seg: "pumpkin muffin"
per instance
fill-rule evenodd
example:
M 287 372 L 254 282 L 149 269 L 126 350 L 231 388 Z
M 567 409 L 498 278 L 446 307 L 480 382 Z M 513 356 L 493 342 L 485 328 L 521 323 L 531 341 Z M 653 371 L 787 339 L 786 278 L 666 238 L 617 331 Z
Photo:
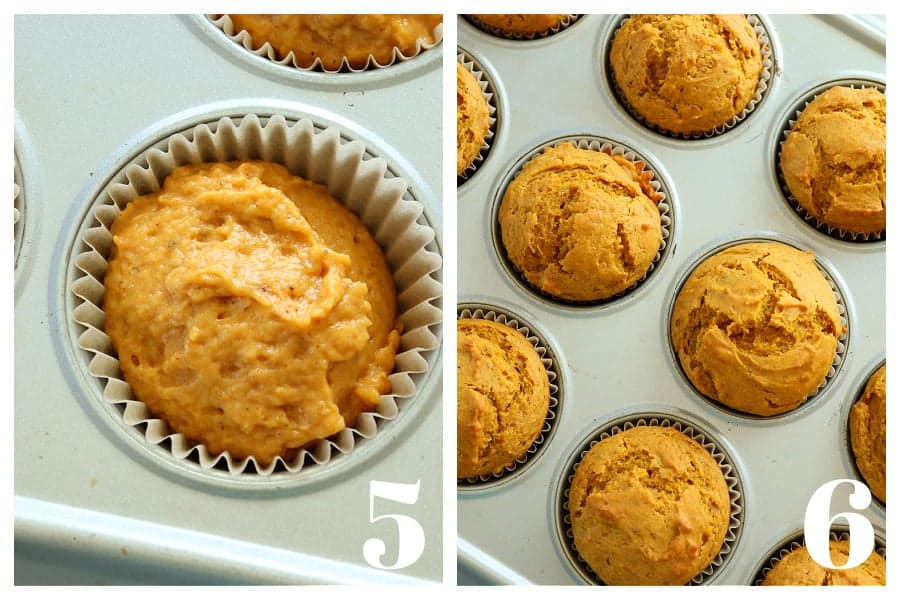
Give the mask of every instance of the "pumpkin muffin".
M 569 14 L 474 14 L 470 16 L 480 23 L 490 28 L 498 30 L 504 33 L 515 35 L 532 35 L 543 34 L 560 25 L 569 18 Z
M 781 558 L 769 571 L 761 585 L 812 586 L 836 586 L 885 585 L 886 577 L 886 563 L 884 558 L 874 551 L 863 563 L 850 569 L 827 569 L 813 560 L 806 547 L 802 546 Z M 849 540 L 840 540 L 830 539 L 830 553 L 832 564 L 839 565 L 847 563 L 849 556 Z
M 709 452 L 693 439 L 671 427 L 637 426 L 611 436 L 595 444 L 578 464 L 569 492 L 569 509 L 575 545 L 579 554 L 606 585 L 684 585 L 704 570 L 719 553 L 730 523 L 731 507 L 727 483 L 719 465 Z
M 886 96 L 877 89 L 835 86 L 815 97 L 801 113 L 781 147 L 780 168 L 790 193 L 805 211 L 827 225 L 850 233 L 879 233 L 886 229 Z
M 646 122 L 668 132 L 683 135 L 703 135 L 732 122 L 748 105 L 755 96 L 763 68 L 762 53 L 757 34 L 744 15 L 721 15 L 648 14 L 630 16 L 615 34 L 610 50 L 609 63 L 616 85 L 625 103 Z
M 658 204 L 660 197 L 651 187 L 652 173 L 643 170 L 643 163 L 635 163 L 620 155 L 612 156 L 605 152 L 578 148 L 568 141 L 557 146 L 545 148 L 542 153 L 529 160 L 506 188 L 498 214 L 503 246 L 511 263 L 532 286 L 554 297 L 569 301 L 597 301 L 607 299 L 627 290 L 646 275 L 658 253 L 662 242 L 662 227 Z
M 838 340 L 844 330 L 834 292 L 816 265 L 814 255 L 777 242 L 756 242 L 731 246 L 704 260 L 687 278 L 675 301 L 671 322 L 672 343 L 685 374 L 701 393 L 731 408 L 754 415 L 773 416 L 794 409 L 815 392 L 825 379 L 835 357 Z
M 525 454 L 540 434 L 549 409 L 549 379 L 545 368 L 533 345 L 518 331 L 506 325 L 487 319 L 470 318 L 457 320 L 457 402 L 457 478 L 468 478 L 500 472 Z
M 480 154 L 490 127 L 489 105 L 479 84 L 473 73 L 457 62 L 457 176 L 462 175 Z
M 395 289 L 386 259 L 364 225 L 322 186 L 292 175 L 285 167 L 271 163 L 249 161 L 181 166 L 168 175 L 160 191 L 131 201 L 111 226 L 113 244 L 104 283 L 105 329 L 117 351 L 124 376 L 136 398 L 146 404 L 152 414 L 195 443 L 203 443 L 213 455 L 227 451 L 236 459 L 252 457 L 265 466 L 279 456 L 289 460 L 298 450 L 353 425 L 361 412 L 375 409 L 381 394 L 388 392 L 399 338 Z
M 370 56 L 380 65 L 392 64 L 396 48 L 406 57 L 416 54 L 420 43 L 432 44 L 437 41 L 434 30 L 442 21 L 442 15 L 409 14 L 230 14 L 235 33 L 246 29 L 257 48 L 268 42 L 281 60 L 293 52 L 295 65 L 302 68 L 312 67 L 318 58 L 324 68 L 332 71 L 341 69 L 345 60 L 351 68 L 362 69 L 368 67 Z
M 856 464 L 871 491 L 883 504 L 886 500 L 886 365 L 882 365 L 869 379 L 861 397 L 854 404 L 850 413 L 850 440 Z

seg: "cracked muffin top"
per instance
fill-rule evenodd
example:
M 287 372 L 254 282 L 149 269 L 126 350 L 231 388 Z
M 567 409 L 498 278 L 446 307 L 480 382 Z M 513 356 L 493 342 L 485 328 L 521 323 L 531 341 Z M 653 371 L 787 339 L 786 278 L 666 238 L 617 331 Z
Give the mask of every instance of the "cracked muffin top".
M 457 478 L 465 478 L 499 472 L 525 454 L 540 434 L 549 408 L 549 377 L 534 346 L 518 331 L 509 326 L 490 320 L 473 318 L 457 320 L 457 391 Z
M 812 559 L 806 547 L 802 546 L 786 555 L 775 564 L 760 585 L 819 586 L 875 585 L 886 585 L 886 563 L 884 558 L 875 551 L 860 565 L 844 570 L 825 568 Z M 847 564 L 849 557 L 849 540 L 837 540 L 831 539 L 829 548 L 832 564 L 839 565 Z
M 855 461 L 873 495 L 884 503 L 886 498 L 886 366 L 882 365 L 869 379 L 863 393 L 853 406 L 850 413 L 850 439 Z
M 462 175 L 480 154 L 490 127 L 489 105 L 482 89 L 473 73 L 461 64 L 457 62 L 457 175 Z
M 621 155 L 613 156 L 601 151 L 577 148 L 568 141 L 547 149 L 528 162 L 510 183 L 504 194 L 498 214 L 503 245 L 512 264 L 532 286 L 554 297 L 569 301 L 597 301 L 607 299 L 628 289 L 645 276 L 660 249 L 662 238 L 660 213 L 657 204 L 660 198 L 651 185 L 652 174 L 639 162 L 633 162 Z
M 755 96 L 763 66 L 761 49 L 757 35 L 744 15 L 648 15 L 632 15 L 616 33 L 611 46 L 609 61 L 615 81 L 625 102 L 647 122 L 669 132 L 684 135 L 696 135 L 708 133 L 730 122 L 744 110 Z
M 635 426 L 595 443 L 578 465 L 569 492 L 569 508 L 575 545 L 579 554 L 606 585 L 683 585 L 702 572 L 719 553 L 729 526 L 731 509 L 727 483 L 720 467 L 711 454 L 697 442 L 674 428 L 657 426 Z
M 786 184 L 792 195 L 805 210 L 823 223 L 847 232 L 872 233 L 884 231 L 886 227 L 886 99 L 883 93 L 873 88 L 854 88 L 835 86 L 814 98 L 802 112 L 782 145 L 780 165 Z
M 686 280 L 676 299 L 671 320 L 672 342 L 684 372 L 701 393 L 733 409 L 760 416 L 777 415 L 796 408 L 822 384 L 835 358 L 838 339 L 843 332 L 835 293 L 816 265 L 814 254 L 777 242 L 758 242 L 732 246 L 703 261 Z

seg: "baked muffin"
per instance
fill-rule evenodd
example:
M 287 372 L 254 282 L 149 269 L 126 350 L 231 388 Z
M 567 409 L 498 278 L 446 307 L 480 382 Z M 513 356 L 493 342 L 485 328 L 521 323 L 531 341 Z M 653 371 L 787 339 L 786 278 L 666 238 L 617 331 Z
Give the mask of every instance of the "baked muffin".
M 651 187 L 651 174 L 643 169 L 643 163 L 635 163 L 620 155 L 612 156 L 604 152 L 578 148 L 567 141 L 555 147 L 549 147 L 528 162 L 509 184 L 503 196 L 498 215 L 503 246 L 511 263 L 532 286 L 554 297 L 569 301 L 597 301 L 607 299 L 628 289 L 645 276 L 659 251 L 662 240 L 662 228 L 658 202 L 660 197 Z
M 609 62 L 615 82 L 625 103 L 646 122 L 668 132 L 684 135 L 705 134 L 729 123 L 744 110 L 755 96 L 763 68 L 762 53 L 757 35 L 744 15 L 721 15 L 648 14 L 630 16 L 616 33 L 611 46 Z
M 815 97 L 801 113 L 782 145 L 779 163 L 784 180 L 791 194 L 805 211 L 827 225 L 851 233 L 873 233 L 885 231 L 886 225 L 886 96 L 877 89 L 835 86 Z
M 703 261 L 687 278 L 675 301 L 671 321 L 671 339 L 682 367 L 688 378 L 701 393 L 733 409 L 760 416 L 778 415 L 797 407 L 823 383 L 835 357 L 838 339 L 844 331 L 834 291 L 816 265 L 814 255 L 777 242 L 753 242 L 729 247 Z
M 267 42 L 273 47 L 279 60 L 293 52 L 295 65 L 304 68 L 312 67 L 318 58 L 324 68 L 333 71 L 342 68 L 344 60 L 355 70 L 368 67 L 370 55 L 380 66 L 394 62 L 394 49 L 398 50 L 406 57 L 418 53 L 418 43 L 432 44 L 437 41 L 434 30 L 442 21 L 442 15 L 412 14 L 282 14 L 230 14 L 235 33 L 246 29 L 257 48 Z
M 518 34 L 522 35 L 543 34 L 560 25 L 569 18 L 569 14 L 474 14 L 470 16 L 481 24 L 508 34 Z
M 489 104 L 477 80 L 471 71 L 467 69 L 461 64 L 457 62 L 457 176 L 462 175 L 480 154 L 490 127 Z
M 375 409 L 381 394 L 388 392 L 399 336 L 394 283 L 382 251 L 361 222 L 321 186 L 292 175 L 282 165 L 249 161 L 190 165 L 177 168 L 165 179 L 162 191 L 133 199 L 111 226 L 113 244 L 104 283 L 105 329 L 117 351 L 124 376 L 136 397 L 175 431 L 206 446 L 213 455 L 227 450 L 236 460 L 251 456 L 266 466 L 278 455 L 289 460 L 297 450 L 353 425 L 361 412 Z
M 806 547 L 802 546 L 781 558 L 769 571 L 761 585 L 821 586 L 868 585 L 885 585 L 886 577 L 886 563 L 884 558 L 874 551 L 862 564 L 847 570 L 828 569 L 815 562 L 810 555 Z M 840 540 L 830 539 L 830 553 L 832 564 L 840 565 L 847 563 L 849 555 L 849 540 Z
M 856 464 L 871 491 L 882 503 L 886 503 L 886 365 L 882 365 L 869 379 L 861 397 L 855 402 L 851 410 L 849 424 L 851 445 Z
M 603 582 L 609 585 L 683 585 L 702 572 L 719 553 L 729 526 L 731 509 L 727 482 L 716 460 L 697 442 L 674 428 L 655 426 L 637 426 L 604 439 L 593 446 L 578 465 L 569 490 L 569 508 L 575 545 L 579 554 Z
M 466 478 L 500 472 L 525 454 L 540 434 L 549 408 L 549 382 L 547 373 L 533 345 L 519 331 L 495 321 L 474 318 L 457 320 L 457 478 Z

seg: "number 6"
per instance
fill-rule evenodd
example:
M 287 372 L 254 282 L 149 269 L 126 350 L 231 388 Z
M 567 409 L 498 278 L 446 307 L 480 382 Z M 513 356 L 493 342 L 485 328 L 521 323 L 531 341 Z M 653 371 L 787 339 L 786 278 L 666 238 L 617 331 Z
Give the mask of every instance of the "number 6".
M 369 538 L 363 545 L 363 556 L 368 564 L 379 569 L 390 570 L 402 569 L 415 563 L 423 553 L 425 544 L 425 536 L 421 525 L 413 518 L 405 515 L 391 514 L 375 515 L 375 498 L 381 498 L 410 505 L 415 504 L 418 498 L 420 483 L 408 484 L 378 481 L 372 480 L 370 484 L 369 495 L 369 522 L 374 523 L 383 519 L 392 519 L 396 522 L 398 530 L 398 550 L 396 562 L 392 565 L 386 565 L 380 562 L 387 550 L 384 541 L 378 538 Z
M 824 568 L 841 570 L 852 568 L 863 563 L 873 550 L 874 544 L 874 533 L 872 525 L 865 516 L 851 512 L 842 512 L 830 517 L 830 505 L 835 489 L 843 483 L 850 483 L 853 487 L 853 491 L 848 498 L 850 506 L 857 510 L 865 510 L 871 502 L 871 493 L 867 486 L 857 480 L 837 479 L 825 483 L 814 492 L 808 504 L 804 521 L 804 536 L 809 555 Z M 841 518 L 846 519 L 849 527 L 850 548 L 847 563 L 838 567 L 832 563 L 829 546 L 829 537 L 832 523 Z

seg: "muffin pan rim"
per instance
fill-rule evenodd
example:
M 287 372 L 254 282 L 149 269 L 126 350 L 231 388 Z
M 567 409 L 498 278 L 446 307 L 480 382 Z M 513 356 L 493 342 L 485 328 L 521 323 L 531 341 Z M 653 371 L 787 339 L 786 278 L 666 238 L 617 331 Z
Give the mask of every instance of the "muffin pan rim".
M 799 114 L 815 97 L 833 87 L 845 85 L 850 86 L 855 85 L 873 87 L 884 93 L 886 89 L 886 75 L 862 70 L 845 70 L 835 72 L 833 78 L 827 80 L 820 78 L 805 82 L 800 93 L 796 93 L 788 98 L 779 108 L 773 120 L 768 147 L 770 159 L 768 165 L 770 180 L 774 182 L 775 194 L 781 200 L 778 204 L 787 209 L 804 228 L 810 228 L 820 236 L 833 240 L 852 251 L 854 248 L 880 250 L 886 244 L 887 229 L 879 233 L 859 234 L 851 232 L 842 232 L 810 215 L 793 197 L 787 186 L 780 165 L 781 147 Z
M 380 88 L 387 87 L 412 80 L 428 71 L 440 69 L 442 64 L 442 51 L 446 38 L 420 53 L 405 60 L 380 68 L 371 68 L 354 72 L 331 72 L 307 70 L 289 65 L 281 65 L 261 56 L 257 55 L 234 42 L 204 14 L 181 15 L 188 23 L 190 29 L 214 50 L 234 64 L 252 73 L 265 76 L 281 83 L 297 84 L 322 90 L 342 90 Z
M 548 414 L 544 425 L 549 427 L 546 433 L 541 432 L 543 439 L 537 440 L 530 446 L 525 456 L 517 460 L 514 465 L 505 468 L 502 474 L 479 477 L 478 482 L 457 478 L 457 494 L 474 494 L 487 491 L 493 491 L 496 487 L 506 485 L 527 473 L 532 466 L 543 456 L 557 434 L 559 423 L 564 410 L 567 387 L 563 371 L 565 362 L 562 358 L 554 339 L 545 332 L 542 327 L 533 325 L 533 320 L 521 316 L 520 312 L 485 301 L 457 299 L 457 320 L 461 319 L 460 313 L 467 310 L 499 313 L 508 319 L 517 321 L 520 327 L 526 327 L 546 351 L 552 366 L 544 368 L 555 376 L 555 380 L 549 383 L 557 388 L 556 392 L 550 391 L 551 403 L 555 398 L 556 404 L 548 406 Z M 482 317 L 467 317 L 497 321 L 482 315 Z
M 587 313 L 593 311 L 610 311 L 631 304 L 641 291 L 646 291 L 647 284 L 664 266 L 674 247 L 678 244 L 680 227 L 680 204 L 671 177 L 655 155 L 645 150 L 636 150 L 633 141 L 622 142 L 612 137 L 594 133 L 557 135 L 532 146 L 528 149 L 515 155 L 515 159 L 507 164 L 493 184 L 487 205 L 489 215 L 484 226 L 488 227 L 487 237 L 493 250 L 492 259 L 504 274 L 505 281 L 532 299 L 555 309 L 575 313 Z M 555 147 L 565 142 L 577 143 L 583 141 L 622 148 L 626 154 L 630 152 L 640 161 L 644 162 L 646 170 L 652 173 L 665 197 L 657 206 L 665 202 L 667 206 L 666 212 L 660 211 L 661 220 L 668 218 L 668 235 L 663 235 L 657 255 L 644 275 L 628 288 L 608 298 L 594 301 L 571 301 L 556 297 L 539 289 L 528 282 L 517 270 L 508 257 L 502 239 L 499 217 L 500 207 L 507 188 L 529 161 L 541 154 L 544 148 Z
M 569 514 L 566 509 L 570 480 L 583 456 L 604 433 L 610 433 L 614 427 L 624 430 L 626 423 L 636 427 L 642 419 L 648 426 L 653 418 L 660 422 L 669 420 L 671 424 L 659 426 L 675 428 L 672 422 L 694 429 L 694 435 L 688 436 L 695 440 L 698 435 L 705 438 L 706 444 L 712 444 L 724 458 L 723 463 L 734 471 L 729 475 L 723 474 L 727 481 L 730 476 L 734 482 L 728 485 L 730 499 L 733 509 L 729 516 L 729 525 L 721 548 L 709 565 L 705 566 L 686 586 L 711 585 L 730 566 L 732 557 L 739 548 L 745 523 L 747 508 L 746 498 L 747 488 L 744 483 L 743 467 L 733 446 L 721 436 L 709 434 L 716 429 L 700 415 L 674 406 L 650 404 L 635 404 L 597 418 L 573 437 L 575 444 L 570 440 L 564 460 L 560 461 L 551 489 L 552 525 L 557 543 L 557 551 L 561 552 L 570 569 L 585 583 L 592 585 L 600 585 L 599 575 L 590 576 L 590 569 L 574 547 L 574 539 L 569 543 L 567 534 L 572 526 L 565 524 Z M 707 575 L 703 573 L 721 556 L 722 562 Z M 728 541 L 727 536 L 733 532 L 734 541 Z M 731 525 L 732 520 L 737 521 L 737 525 Z M 695 582 L 699 577 L 703 581 Z
M 386 162 L 386 176 L 404 178 L 409 185 L 405 193 L 423 208 L 420 218 L 436 234 L 427 246 L 441 256 L 440 232 L 432 223 L 425 200 L 431 193 L 418 174 L 387 144 L 366 128 L 322 109 L 294 102 L 233 99 L 189 108 L 140 130 L 99 166 L 72 205 L 73 218 L 65 235 L 60 236 L 57 250 L 61 252 L 59 278 L 50 284 L 60 286 L 51 292 L 51 306 L 55 305 L 60 309 L 55 311 L 64 340 L 56 340 L 57 358 L 80 405 L 89 413 L 98 415 L 106 424 L 105 429 L 113 430 L 132 452 L 179 479 L 198 481 L 216 487 L 240 491 L 273 492 L 289 488 L 299 490 L 321 488 L 372 457 L 389 451 L 388 437 L 396 431 L 417 425 L 414 416 L 423 412 L 439 376 L 443 328 L 440 323 L 430 328 L 436 340 L 436 347 L 427 352 L 428 367 L 425 372 L 411 374 L 418 388 L 414 397 L 397 400 L 399 411 L 393 419 L 378 418 L 378 430 L 381 440 L 361 438 L 355 433 L 354 459 L 338 451 L 326 464 L 309 464 L 307 473 L 278 472 L 263 476 L 253 473 L 234 474 L 214 468 L 204 468 L 188 457 L 178 458 L 168 449 L 169 443 L 153 444 L 144 439 L 143 428 L 122 422 L 122 410 L 103 398 L 104 384 L 87 370 L 90 357 L 79 359 L 89 352 L 80 348 L 78 338 L 84 328 L 75 322 L 72 311 L 83 302 L 77 301 L 70 286 L 84 274 L 74 265 L 82 235 L 95 222 L 94 211 L 112 182 L 123 173 L 124 168 L 178 133 L 186 132 L 203 123 L 215 125 L 222 117 L 237 120 L 254 114 L 264 118 L 280 115 L 292 121 L 310 120 L 318 133 L 327 128 L 336 128 L 340 133 L 341 144 L 354 140 L 364 143 L 367 157 L 378 156 Z M 443 286 L 440 267 L 430 275 Z
M 689 391 L 692 397 L 701 401 L 728 418 L 743 420 L 744 424 L 754 423 L 759 424 L 785 423 L 798 419 L 818 406 L 829 402 L 827 394 L 842 371 L 844 365 L 852 354 L 850 342 L 856 321 L 856 313 L 853 301 L 839 272 L 827 258 L 815 251 L 815 264 L 835 293 L 839 309 L 844 308 L 841 316 L 846 329 L 843 335 L 838 337 L 838 344 L 832 366 L 834 373 L 826 376 L 824 382 L 795 408 L 776 415 L 764 416 L 738 411 L 706 396 L 697 389 L 683 370 L 671 336 L 671 323 L 675 302 L 682 288 L 690 276 L 703 261 L 728 248 L 746 243 L 763 242 L 778 242 L 802 251 L 812 251 L 798 240 L 785 234 L 773 231 L 736 231 L 729 235 L 714 239 L 694 251 L 684 262 L 683 271 L 673 279 L 664 301 L 663 332 L 666 348 L 667 362 L 684 389 Z M 834 365 L 839 356 L 841 361 Z M 841 343 L 845 349 L 840 351 Z

